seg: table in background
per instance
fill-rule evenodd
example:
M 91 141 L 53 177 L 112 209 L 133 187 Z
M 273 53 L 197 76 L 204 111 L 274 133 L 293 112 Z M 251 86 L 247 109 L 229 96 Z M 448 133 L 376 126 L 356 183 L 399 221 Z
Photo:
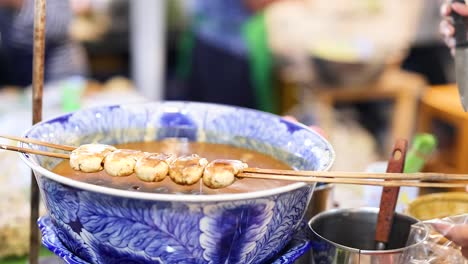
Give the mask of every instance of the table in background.
M 410 140 L 413 134 L 415 127 L 417 110 L 419 99 L 422 93 L 427 86 L 425 80 L 420 75 L 403 71 L 398 69 L 389 69 L 383 73 L 381 77 L 376 81 L 359 87 L 317 87 L 314 91 L 314 97 L 324 106 L 322 111 L 332 111 L 334 107 L 337 103 L 361 103 L 390 100 L 394 103 L 394 110 L 391 119 L 390 134 L 385 143 L 385 149 L 391 150 L 393 143 L 398 138 L 402 138 Z M 322 113 L 318 116 L 324 118 L 319 122 L 325 131 L 333 129 L 333 120 L 327 117 L 327 113 Z
M 418 132 L 425 133 L 433 133 L 438 139 L 438 149 L 436 154 L 428 162 L 424 169 L 426 171 L 435 172 L 464 174 L 468 173 L 468 164 L 467 160 L 468 152 L 468 114 L 463 109 L 457 87 L 454 83 L 449 85 L 433 86 L 425 92 L 422 98 L 419 113 Z M 438 192 L 453 191 L 466 191 L 463 189 L 422 189 L 421 194 Z

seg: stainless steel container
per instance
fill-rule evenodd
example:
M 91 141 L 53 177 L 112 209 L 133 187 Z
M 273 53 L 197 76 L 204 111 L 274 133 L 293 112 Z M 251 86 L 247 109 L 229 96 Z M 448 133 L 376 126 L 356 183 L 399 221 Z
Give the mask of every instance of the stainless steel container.
M 340 209 L 328 211 L 317 215 L 310 220 L 309 226 L 312 231 L 312 257 L 309 263 L 318 264 L 392 264 L 399 263 L 404 251 L 421 243 L 428 235 L 428 230 L 422 230 L 422 241 L 408 246 L 406 244 L 413 224 L 418 223 L 417 219 L 401 214 L 396 214 L 388 245 L 388 250 L 380 251 L 375 250 L 375 243 L 374 238 L 379 208 L 360 208 L 358 209 Z

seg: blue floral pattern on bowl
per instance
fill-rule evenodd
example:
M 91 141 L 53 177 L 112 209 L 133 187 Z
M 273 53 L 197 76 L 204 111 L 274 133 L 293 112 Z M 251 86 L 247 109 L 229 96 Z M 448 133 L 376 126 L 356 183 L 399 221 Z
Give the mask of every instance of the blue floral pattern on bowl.
M 62 243 L 54 230 L 54 226 L 51 221 L 50 217 L 44 216 L 39 219 L 38 223 L 42 236 L 42 244 L 52 252 L 62 259 L 66 264 L 90 264 L 74 254 L 66 247 Z M 311 249 L 310 240 L 297 234 L 291 240 L 281 253 L 277 256 L 273 258 L 271 264 L 292 264 L 307 252 Z
M 184 195 L 144 193 L 113 189 L 71 180 L 48 171 L 61 161 L 53 158 L 23 155 L 23 159 L 35 172 L 48 213 L 58 239 L 72 254 L 89 263 L 261 263 L 270 262 L 289 243 L 300 226 L 315 185 L 296 183 L 270 190 L 237 194 L 203 195 Z M 297 169 L 326 170 L 331 166 L 334 156 L 331 146 L 320 136 L 304 126 L 286 121 L 276 116 L 252 110 L 211 104 L 176 102 L 158 103 L 104 107 L 83 110 L 43 122 L 33 127 L 26 133 L 27 137 L 61 144 L 76 145 L 93 142 L 112 144 L 138 141 L 157 140 L 168 137 L 184 137 L 197 141 L 229 144 L 259 151 L 286 162 Z

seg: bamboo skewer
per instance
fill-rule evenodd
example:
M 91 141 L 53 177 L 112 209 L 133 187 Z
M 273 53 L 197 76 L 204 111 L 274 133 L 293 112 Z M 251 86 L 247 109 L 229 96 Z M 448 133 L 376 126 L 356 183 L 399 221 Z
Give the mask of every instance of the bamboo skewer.
M 312 177 L 335 178 L 359 178 L 363 179 L 400 180 L 411 180 L 434 181 L 453 181 L 457 180 L 468 181 L 468 174 L 455 174 L 433 173 L 376 173 L 356 172 L 352 172 L 308 171 L 280 170 L 253 168 L 246 168 L 243 172 L 245 173 L 258 174 L 283 175 L 296 176 Z
M 465 188 L 468 184 L 457 182 L 459 183 L 447 182 L 448 181 L 468 181 L 468 175 L 458 174 L 428 173 L 372 173 L 356 172 L 312 171 L 279 170 L 273 169 L 247 168 L 237 176 L 240 178 L 251 178 L 281 180 L 304 182 L 315 182 L 345 184 L 364 185 L 390 187 L 407 187 L 440 188 Z M 66 153 L 61 153 L 51 152 L 0 144 L 0 149 L 47 156 L 64 159 L 69 159 L 70 155 Z M 36 140 L 12 136 L 0 135 L 0 137 L 11 139 L 18 141 L 45 146 L 62 150 L 72 150 L 76 149 L 75 147 L 55 144 Z M 420 182 L 418 181 L 440 181 L 438 182 Z
M 339 172 L 324 172 L 312 171 L 308 172 L 300 171 L 294 171 L 280 170 L 282 171 L 268 170 L 274 172 L 277 174 L 243 172 L 238 175 L 239 178 L 254 178 L 263 179 L 282 180 L 302 182 L 316 182 L 329 183 L 346 184 L 391 187 L 407 187 L 440 188 L 465 188 L 468 184 L 460 183 L 443 183 L 417 182 L 417 180 L 428 178 L 432 179 L 436 178 L 440 180 L 442 179 L 446 181 L 451 180 L 455 180 L 446 175 L 443 177 L 434 173 L 429 177 L 413 177 L 409 174 L 396 174 L 392 175 L 392 173 L 372 174 L 347 173 Z M 47 156 L 58 158 L 68 159 L 70 154 L 49 152 L 6 145 L 0 145 L 1 149 Z M 457 176 L 456 180 L 468 180 L 468 175 L 461 179 L 461 175 L 454 175 Z M 295 173 L 300 174 L 305 174 L 308 176 L 295 175 Z M 287 174 L 278 174 L 283 172 Z M 388 181 L 383 181 L 384 179 Z
M 428 173 L 374 173 L 354 172 L 322 171 L 306 171 L 284 170 L 251 168 L 247 168 L 237 177 L 244 178 L 270 179 L 309 182 L 337 183 L 363 185 L 369 185 L 389 187 L 405 186 L 412 187 L 452 188 L 465 188 L 468 184 L 448 182 L 444 183 L 424 182 L 416 182 L 419 181 L 436 181 L 440 182 L 449 181 L 468 181 L 468 175 L 460 174 Z M 0 144 L 0 149 L 47 156 L 56 158 L 69 159 L 70 155 L 67 153 L 59 153 L 5 145 Z M 55 144 L 32 139 L 6 135 L 0 135 L 0 137 L 6 138 L 18 141 L 70 151 L 76 149 L 75 147 Z
M 69 154 L 61 153 L 57 153 L 44 151 L 32 149 L 23 148 L 14 146 L 0 144 L 0 149 L 19 152 L 23 153 L 27 153 L 46 156 L 52 157 L 65 159 L 69 159 L 70 155 Z
M 241 173 L 236 177 L 243 178 L 250 178 L 265 179 L 282 180 L 303 182 L 322 183 L 350 184 L 355 185 L 383 186 L 384 187 L 412 187 L 435 188 L 465 188 L 468 184 L 460 183 L 437 183 L 409 181 L 394 180 L 382 181 L 359 179 L 330 178 L 321 177 L 299 176 L 285 176 L 270 174 L 259 174 L 245 173 Z
M 29 138 L 25 138 L 7 135 L 0 134 L 0 137 L 8 139 L 22 142 L 27 143 L 48 147 L 58 149 L 69 151 L 72 151 L 76 149 L 76 147 L 64 145 L 55 144 L 47 142 L 37 140 Z

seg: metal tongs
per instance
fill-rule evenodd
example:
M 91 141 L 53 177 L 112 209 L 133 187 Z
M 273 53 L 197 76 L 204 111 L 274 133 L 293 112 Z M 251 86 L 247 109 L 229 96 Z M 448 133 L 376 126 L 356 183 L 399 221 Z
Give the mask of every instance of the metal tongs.
M 456 77 L 460 96 L 462 105 L 466 113 L 468 110 L 468 29 L 468 18 L 462 16 L 452 11 L 452 17 L 454 21 L 456 46 L 455 57 L 455 63 Z M 466 0 L 453 0 L 453 2 L 457 2 L 461 3 L 466 4 Z

